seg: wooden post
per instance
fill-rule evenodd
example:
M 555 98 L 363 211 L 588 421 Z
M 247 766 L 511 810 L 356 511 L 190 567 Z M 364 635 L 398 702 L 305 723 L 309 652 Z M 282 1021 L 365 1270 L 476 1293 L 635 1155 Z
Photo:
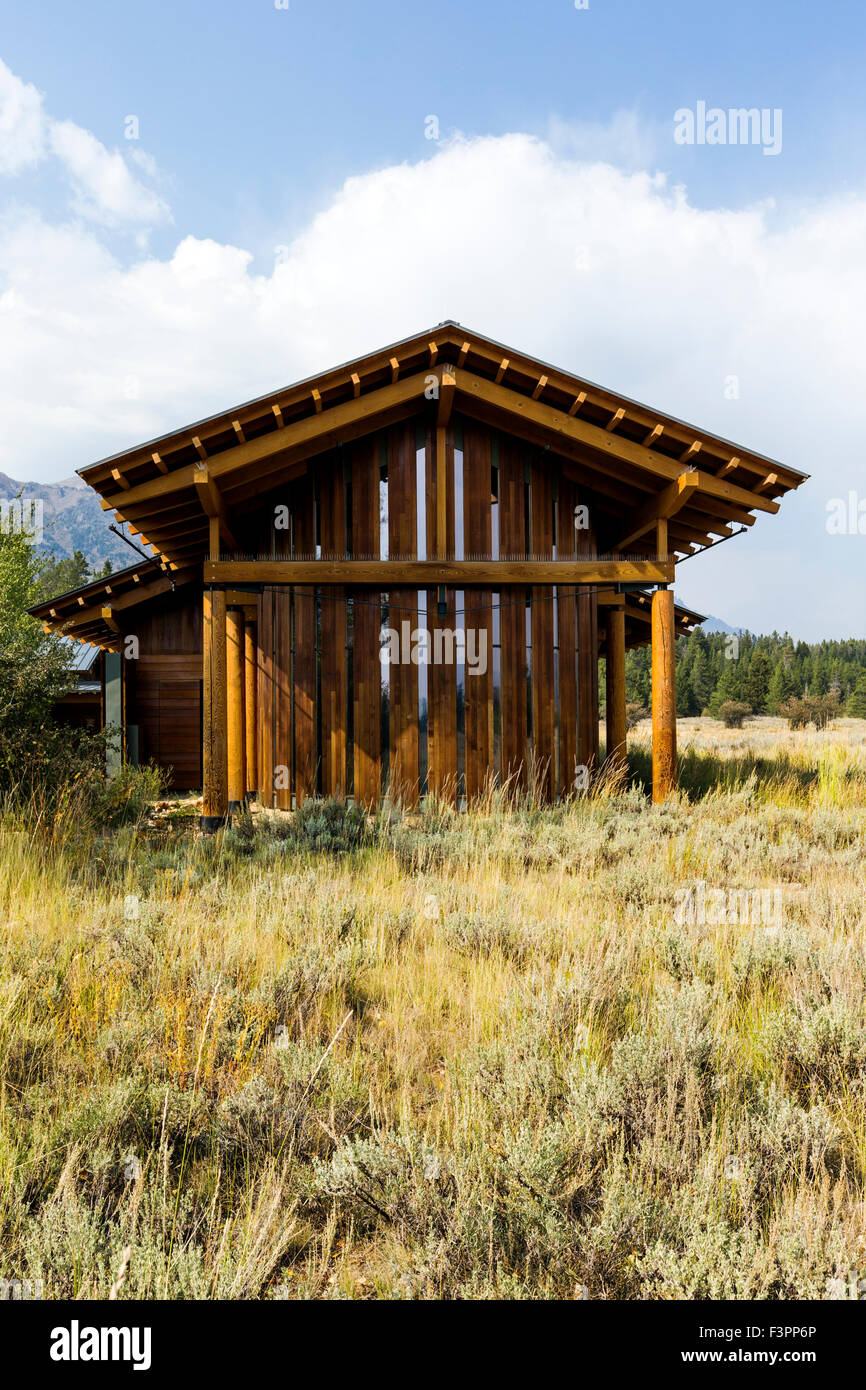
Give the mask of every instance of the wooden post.
M 597 590 L 592 586 L 582 584 L 577 587 L 576 612 L 577 616 L 578 747 L 578 760 L 593 776 L 598 768 L 599 754 L 598 646 L 598 621 Z M 578 529 L 576 537 L 576 550 L 579 559 L 588 559 L 597 553 L 594 529 Z
M 606 692 L 606 724 L 607 760 L 611 767 L 626 767 L 626 724 L 625 655 L 625 609 L 611 607 L 607 615 Z
M 244 700 L 246 745 L 246 791 L 249 798 L 258 793 L 258 756 L 257 685 L 257 624 L 253 621 L 246 621 L 244 629 L 244 662 L 245 684 Z
M 213 832 L 224 823 L 228 808 L 226 673 L 226 603 L 224 591 L 205 587 L 203 594 L 203 800 L 201 824 L 203 830 Z
M 233 607 L 228 609 L 226 623 L 227 713 L 228 807 L 229 814 L 240 812 L 244 808 L 246 793 L 244 692 L 245 684 L 245 642 L 243 609 Z
M 677 787 L 675 660 L 674 594 L 672 589 L 656 589 L 653 595 L 651 612 L 652 660 L 652 731 L 653 799 L 656 803 L 662 801 Z

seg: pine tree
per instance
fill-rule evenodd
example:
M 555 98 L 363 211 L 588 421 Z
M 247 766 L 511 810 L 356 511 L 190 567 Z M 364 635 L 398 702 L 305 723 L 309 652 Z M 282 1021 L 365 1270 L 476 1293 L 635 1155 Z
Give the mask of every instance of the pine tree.
M 698 648 L 692 668 L 690 681 L 693 700 L 697 712 L 702 713 L 708 706 L 713 688 L 713 684 L 707 659 L 702 649 Z
M 796 692 L 794 679 L 782 658 L 776 664 L 769 685 L 767 700 L 767 705 L 771 713 L 776 713 L 779 707 Z
M 866 670 L 859 677 L 848 702 L 847 711 L 851 717 L 866 719 Z
M 758 647 L 753 653 L 744 684 L 744 696 L 746 701 L 751 707 L 755 714 L 764 713 L 766 708 L 772 669 L 770 661 L 766 653 L 762 648 Z

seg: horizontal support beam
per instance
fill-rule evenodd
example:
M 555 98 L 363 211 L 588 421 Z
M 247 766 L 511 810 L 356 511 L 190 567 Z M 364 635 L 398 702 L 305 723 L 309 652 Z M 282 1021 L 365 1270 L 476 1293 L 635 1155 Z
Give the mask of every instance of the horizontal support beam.
M 618 582 L 633 582 L 650 584 L 674 582 L 674 561 L 621 559 L 613 560 L 469 561 L 438 559 L 434 560 L 301 560 L 207 561 L 204 565 L 204 583 L 209 584 L 323 584 L 370 585 L 383 589 L 394 587 L 429 587 L 439 585 L 496 587 L 511 584 L 608 584 Z

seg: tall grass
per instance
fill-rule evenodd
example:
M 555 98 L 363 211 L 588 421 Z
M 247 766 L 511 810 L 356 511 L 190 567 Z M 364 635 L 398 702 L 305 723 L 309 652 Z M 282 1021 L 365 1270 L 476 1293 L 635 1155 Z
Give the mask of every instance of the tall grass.
M 682 795 L 652 808 L 636 783 L 554 807 L 494 787 L 468 816 L 440 803 L 414 814 L 392 805 L 361 832 L 334 807 L 298 818 L 260 816 L 214 838 L 137 826 L 71 840 L 6 823 L 0 831 L 0 1267 L 6 1278 L 41 1280 L 46 1296 L 106 1297 L 125 1266 L 118 1298 L 576 1298 L 828 1298 L 866 1258 L 863 1210 L 866 1161 L 864 862 L 866 775 L 861 741 L 773 746 L 763 730 L 700 748 L 685 730 Z M 708 890 L 781 889 L 782 920 L 744 922 L 724 913 L 702 921 L 682 911 L 683 895 L 700 882 Z M 638 784 L 646 772 L 638 733 L 631 767 Z

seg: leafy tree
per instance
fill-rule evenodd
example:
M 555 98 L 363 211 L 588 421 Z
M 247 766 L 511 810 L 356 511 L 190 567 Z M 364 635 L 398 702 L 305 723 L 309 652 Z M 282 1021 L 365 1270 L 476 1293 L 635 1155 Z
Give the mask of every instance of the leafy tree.
M 0 533 L 0 788 L 11 785 L 37 754 L 41 732 L 49 720 L 53 702 L 69 686 L 68 657 L 57 638 L 46 636 L 25 610 L 34 602 L 40 573 L 40 559 L 28 538 L 20 532 Z

